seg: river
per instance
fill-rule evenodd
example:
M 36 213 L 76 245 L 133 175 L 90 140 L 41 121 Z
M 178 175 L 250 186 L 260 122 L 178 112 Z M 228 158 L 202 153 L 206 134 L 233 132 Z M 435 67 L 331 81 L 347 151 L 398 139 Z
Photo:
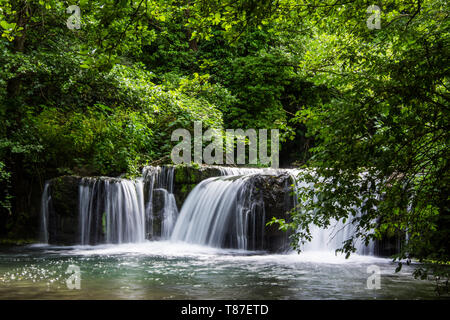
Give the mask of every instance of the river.
M 65 246 L 34 245 L 0 248 L 0 299 L 436 299 L 440 298 L 434 291 L 435 287 L 433 281 L 413 279 L 412 273 L 417 264 L 405 265 L 400 272 L 395 273 L 396 264 L 389 259 L 370 256 L 354 255 L 347 259 L 330 252 L 317 252 L 311 251 L 302 253 L 272 254 L 261 252 L 213 248 L 170 241 L 147 241 L 139 244 L 113 244 L 90 246 Z M 379 288 L 368 289 L 368 278 L 374 275 L 367 270 L 378 266 L 380 273 Z M 73 287 L 75 274 L 66 273 L 70 264 L 80 269 L 80 288 L 69 289 L 67 282 Z

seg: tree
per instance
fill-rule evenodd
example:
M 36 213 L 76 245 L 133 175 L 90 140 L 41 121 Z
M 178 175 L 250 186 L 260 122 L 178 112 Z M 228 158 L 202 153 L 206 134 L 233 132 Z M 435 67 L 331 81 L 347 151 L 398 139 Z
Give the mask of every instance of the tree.
M 318 29 L 316 35 L 307 42 L 312 54 L 307 53 L 302 64 L 303 71 L 314 79 L 315 83 L 326 85 L 333 94 L 329 102 L 317 104 L 298 112 L 298 120 L 306 124 L 309 135 L 314 136 L 316 143 L 309 165 L 312 170 L 304 173 L 299 178 L 313 184 L 314 188 L 308 187 L 300 189 L 301 204 L 292 214 L 292 222 L 278 221 L 283 227 L 294 230 L 293 243 L 298 249 L 300 241 L 309 239 L 309 223 L 327 227 L 333 219 L 348 221 L 356 226 L 357 234 L 346 241 L 340 250 L 348 255 L 355 250 L 354 242 L 358 237 L 367 242 L 394 234 L 403 235 L 402 251 L 395 257 L 401 259 L 413 257 L 441 262 L 449 262 L 449 184 L 450 180 L 449 165 L 449 69 L 448 57 L 449 25 L 448 12 L 445 4 L 439 1 L 419 1 L 407 11 L 400 3 L 391 2 L 385 9 L 381 30 L 364 30 L 355 28 L 353 21 L 344 22 L 333 15 L 323 19 L 326 27 Z M 354 207 L 362 208 L 363 216 L 357 217 Z M 312 201 L 314 195 L 320 201 Z

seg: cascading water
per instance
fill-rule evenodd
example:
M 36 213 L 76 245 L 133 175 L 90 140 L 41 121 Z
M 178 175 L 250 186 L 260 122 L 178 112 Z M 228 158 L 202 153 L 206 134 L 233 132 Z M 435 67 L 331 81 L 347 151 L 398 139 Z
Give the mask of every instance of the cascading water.
M 139 179 L 135 181 L 120 179 L 97 179 L 85 178 L 81 180 L 79 187 L 79 214 L 80 242 L 82 245 L 99 243 L 103 240 L 109 243 L 141 242 L 145 240 L 145 226 L 144 207 L 143 182 Z
M 174 228 L 176 221 L 178 217 L 178 209 L 176 203 L 175 198 L 173 193 L 169 193 L 166 189 L 155 189 L 155 191 L 161 192 L 164 205 L 162 209 L 162 213 L 161 214 L 162 218 L 161 225 L 161 239 L 170 239 L 170 237 Z
M 245 176 L 232 176 L 212 178 L 203 181 L 191 192 L 183 205 L 172 235 L 171 240 L 180 241 L 216 247 L 231 247 L 243 250 L 261 248 L 263 244 L 264 224 L 264 208 L 258 207 L 256 203 L 251 200 L 253 185 L 248 182 L 250 175 Z
M 178 216 L 178 210 L 173 192 L 174 167 L 158 167 L 145 167 L 143 170 L 143 177 L 147 187 L 147 193 L 148 197 L 145 208 L 145 212 L 147 224 L 146 228 L 147 238 L 152 239 L 160 237 L 162 239 L 169 239 Z M 159 212 L 155 212 L 155 202 L 160 204 L 157 210 Z M 155 219 L 159 220 L 159 231 L 158 228 Z M 155 201 L 155 194 L 157 195 L 159 201 Z
M 288 170 L 284 169 L 262 168 L 248 168 L 228 167 L 218 167 L 222 176 L 235 176 L 239 175 L 258 174 L 263 174 L 274 175 L 284 173 Z
M 311 242 L 306 243 L 303 247 L 303 251 L 334 251 L 339 248 L 341 248 L 345 240 L 350 239 L 355 233 L 355 226 L 349 222 L 345 224 L 341 221 L 332 220 L 329 227 L 327 229 L 323 229 L 316 226 L 312 226 L 310 227 L 312 238 Z M 360 239 L 356 239 L 354 245 L 356 249 L 356 253 L 366 255 L 374 255 L 374 244 L 372 241 L 367 247 Z
M 329 228 L 321 228 L 313 224 L 309 226 L 312 238 L 312 241 L 306 243 L 301 246 L 303 251 L 322 251 L 329 252 L 341 248 L 344 242 L 354 236 L 356 232 L 356 226 L 351 221 L 352 219 L 361 217 L 362 213 L 358 208 L 353 208 L 357 213 L 355 217 L 347 219 L 348 220 L 345 224 L 342 220 L 331 219 Z M 295 182 L 294 187 L 295 192 L 294 197 L 294 205 L 297 203 L 298 199 L 296 195 L 301 188 L 313 189 L 314 188 L 313 184 L 298 180 L 297 177 L 300 171 L 295 169 L 291 171 L 291 175 Z M 354 245 L 358 254 L 369 255 L 374 255 L 375 245 L 373 241 L 372 241 L 366 246 L 361 239 L 354 239 Z M 318 201 L 317 197 L 314 197 L 313 201 Z
M 51 202 L 51 197 L 49 193 L 49 187 L 50 183 L 47 181 L 44 186 L 44 188 L 41 199 L 41 221 L 40 240 L 44 243 L 48 243 L 49 238 L 48 233 L 48 228 L 49 210 L 49 206 Z
M 152 223 L 154 219 L 154 194 L 158 194 L 162 208 L 158 211 L 161 217 L 159 238 L 169 239 L 178 215 L 178 211 L 173 192 L 173 177 L 174 171 L 173 167 L 146 167 L 143 172 L 143 177 L 136 180 L 119 179 L 103 177 L 97 178 L 74 178 L 78 183 L 78 197 L 77 201 L 78 215 L 77 219 L 79 244 L 118 243 L 141 242 L 153 234 Z M 51 206 L 52 200 L 50 182 L 46 182 L 41 200 L 41 240 L 45 243 L 49 243 L 49 220 L 53 221 L 52 228 L 62 223 L 57 221 L 58 213 L 50 217 L 50 211 L 54 211 Z
M 152 188 L 162 188 L 166 189 L 169 193 L 173 193 L 174 180 L 174 176 L 175 168 L 173 167 L 168 167 L 164 166 L 164 167 L 157 166 L 155 167 L 149 166 L 144 168 L 142 173 L 144 181 L 149 182 Z
M 294 182 L 299 170 L 216 167 L 218 177 L 209 178 L 198 183 L 185 200 L 179 213 L 177 206 L 174 187 L 175 167 L 145 167 L 141 178 L 134 180 L 107 178 L 83 178 L 79 180 L 78 195 L 78 204 L 79 244 L 142 242 L 146 239 L 181 241 L 215 247 L 235 248 L 245 250 L 267 250 L 276 251 L 287 244 L 285 240 L 279 241 L 280 237 L 267 234 L 266 224 L 273 215 L 273 211 L 267 213 L 265 201 L 270 201 L 272 191 L 266 187 L 266 199 L 262 195 L 256 181 L 267 183 L 269 178 L 289 174 L 296 189 L 304 182 Z M 345 224 L 334 221 L 328 229 L 311 226 L 313 240 L 302 247 L 306 251 L 331 251 L 341 247 L 343 242 L 355 234 L 354 226 L 350 223 Z M 42 197 L 41 211 L 42 219 L 42 241 L 48 242 L 49 213 L 52 201 L 50 184 L 46 183 Z M 278 197 L 276 201 L 284 202 L 284 206 L 278 206 L 276 212 L 286 211 L 294 205 L 297 197 L 292 198 L 289 183 L 279 189 L 285 194 L 285 199 Z M 374 254 L 374 243 L 367 246 L 356 242 L 357 252 L 363 254 Z M 273 202 L 269 207 L 274 208 Z
M 219 167 L 219 170 L 222 176 L 244 175 L 248 174 L 252 174 L 261 173 L 263 169 L 249 168 L 228 167 Z

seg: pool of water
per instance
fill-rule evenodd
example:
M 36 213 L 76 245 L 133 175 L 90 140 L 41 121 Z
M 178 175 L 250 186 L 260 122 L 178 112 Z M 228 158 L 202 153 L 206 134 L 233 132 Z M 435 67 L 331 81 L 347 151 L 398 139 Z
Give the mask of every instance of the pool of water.
M 162 241 L 137 244 L 62 247 L 42 245 L 0 248 L 0 299 L 437 299 L 434 282 L 426 280 L 417 280 L 411 275 L 417 265 L 404 266 L 400 273 L 395 273 L 396 264 L 388 259 L 355 255 L 347 259 L 328 252 L 307 252 L 300 254 L 272 254 L 219 249 Z M 71 265 L 80 270 L 79 290 L 75 287 L 77 273 L 65 273 Z M 378 290 L 370 268 L 381 271 Z M 368 279 L 371 275 L 369 282 L 374 289 L 368 289 Z

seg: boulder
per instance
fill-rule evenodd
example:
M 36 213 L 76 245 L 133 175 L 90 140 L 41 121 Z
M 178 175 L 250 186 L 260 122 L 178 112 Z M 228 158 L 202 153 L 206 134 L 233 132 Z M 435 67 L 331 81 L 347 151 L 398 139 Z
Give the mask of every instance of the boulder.
M 182 205 L 191 191 L 194 189 L 197 184 L 206 179 L 213 177 L 222 176 L 220 169 L 218 167 L 210 166 L 201 166 L 197 167 L 180 165 L 181 166 L 175 166 L 174 171 L 174 193 L 176 202 L 179 209 L 181 209 Z
M 286 174 L 274 175 L 256 175 L 251 179 L 254 186 L 253 193 L 253 202 L 264 204 L 264 245 L 263 249 L 272 252 L 281 252 L 289 249 L 289 234 L 283 231 L 279 230 L 278 225 L 265 226 L 267 223 L 272 220 L 272 217 L 289 221 L 290 217 L 289 211 L 294 207 L 294 201 L 291 192 L 292 179 L 290 175 Z

